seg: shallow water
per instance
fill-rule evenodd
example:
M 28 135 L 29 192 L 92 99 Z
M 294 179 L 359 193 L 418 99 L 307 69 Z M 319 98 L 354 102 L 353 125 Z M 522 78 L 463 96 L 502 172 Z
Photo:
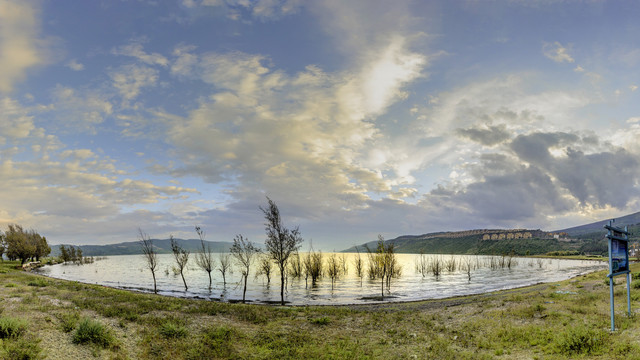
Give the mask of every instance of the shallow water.
M 437 277 L 430 273 L 423 277 L 414 266 L 421 256 L 414 254 L 395 254 L 402 267 L 401 276 L 392 280 L 390 292 L 385 291 L 384 301 L 412 301 L 482 293 L 546 282 L 559 281 L 592 271 L 606 269 L 605 262 L 574 260 L 513 258 L 512 268 L 498 266 L 502 257 L 494 257 L 494 268 L 490 267 L 491 257 L 477 256 L 424 255 L 427 260 L 439 259 L 445 262 L 454 258 L 461 264 L 465 258 L 477 268 L 472 270 L 470 281 L 467 272 L 460 269 L 452 272 L 444 271 Z M 153 292 L 153 278 L 142 255 L 110 256 L 85 265 L 62 264 L 40 268 L 39 272 L 50 277 L 147 292 Z M 369 280 L 365 275 L 362 280 L 356 276 L 354 261 L 356 254 L 337 254 L 339 258 L 345 256 L 348 272 L 337 280 L 332 290 L 331 280 L 326 276 L 314 286 L 302 279 L 289 279 L 284 300 L 295 305 L 324 305 L 370 303 L 378 301 L 381 294 L 380 280 Z M 157 286 L 160 294 L 181 297 L 194 297 L 225 301 L 236 301 L 242 298 L 242 287 L 239 283 L 240 271 L 234 269 L 232 274 L 227 273 L 227 283 L 225 287 L 219 271 L 212 272 L 213 282 L 211 292 L 208 288 L 208 277 L 206 272 L 197 267 L 192 253 L 185 276 L 189 290 L 185 291 L 180 275 L 174 275 L 172 269 L 175 265 L 172 254 L 158 255 Z M 264 276 L 255 277 L 256 270 L 252 268 L 247 287 L 247 300 L 263 303 L 280 301 L 280 276 L 274 265 L 269 285 Z M 361 255 L 366 269 L 367 254 Z M 325 265 L 329 254 L 323 254 Z M 219 254 L 214 254 L 216 262 Z

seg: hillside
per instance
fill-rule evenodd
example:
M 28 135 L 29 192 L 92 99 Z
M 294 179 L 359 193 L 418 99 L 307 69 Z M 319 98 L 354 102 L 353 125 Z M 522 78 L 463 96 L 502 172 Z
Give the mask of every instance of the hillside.
M 540 254 L 558 250 L 565 251 L 580 251 L 583 244 L 579 241 L 554 238 L 552 233 L 544 232 L 540 230 L 514 229 L 480 229 L 458 232 L 442 232 L 419 235 L 406 235 L 385 241 L 387 243 L 393 243 L 397 253 L 404 253 L 457 254 L 502 254 L 513 253 L 517 255 Z M 344 252 L 367 252 L 366 248 L 375 249 L 377 242 L 373 241 L 344 250 Z
M 132 242 L 124 242 L 115 244 L 101 245 L 86 245 L 74 246 L 81 248 L 84 256 L 98 256 L 121 255 L 142 254 L 141 248 L 139 242 L 134 241 Z M 192 252 L 199 252 L 201 247 L 200 239 L 190 239 L 186 240 L 180 239 L 176 239 L 180 245 L 186 250 Z M 153 244 L 158 254 L 162 254 L 171 253 L 170 239 L 153 239 Z M 219 242 L 205 241 L 206 244 L 210 245 L 213 252 L 228 252 L 232 243 L 228 242 Z M 52 250 L 51 255 L 56 256 L 60 256 L 60 245 L 51 245 Z
M 403 235 L 394 239 L 386 240 L 386 243 L 393 243 L 397 252 L 402 253 L 467 254 L 499 254 L 514 253 L 518 255 L 534 254 L 543 254 L 553 251 L 576 251 L 586 254 L 602 255 L 608 252 L 607 241 L 604 237 L 606 231 L 603 227 L 610 220 L 603 220 L 597 222 L 550 232 L 538 230 L 516 229 L 482 229 L 454 232 L 439 232 L 420 235 Z M 620 227 L 628 226 L 631 233 L 630 240 L 634 242 L 640 240 L 640 211 L 620 218 L 616 218 L 615 225 Z M 372 250 L 376 248 L 377 241 L 372 241 L 344 250 L 344 252 L 367 252 L 367 247 Z
M 603 227 L 608 223 L 610 219 L 606 219 L 592 223 L 573 227 L 561 230 L 557 230 L 556 232 L 564 232 L 568 233 L 571 237 L 578 237 L 585 234 L 601 233 L 604 235 L 606 232 Z M 628 215 L 615 219 L 614 225 L 618 227 L 630 226 L 631 227 L 633 226 L 637 228 L 638 227 L 633 225 L 640 225 L 640 212 Z

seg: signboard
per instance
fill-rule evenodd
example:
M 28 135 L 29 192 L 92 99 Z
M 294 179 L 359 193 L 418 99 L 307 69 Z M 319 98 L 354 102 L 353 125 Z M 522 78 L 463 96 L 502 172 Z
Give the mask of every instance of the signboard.
M 629 316 L 631 316 L 630 299 L 630 274 L 629 265 L 628 242 L 628 236 L 629 234 L 627 226 L 623 229 L 613 226 L 615 220 L 611 220 L 608 225 L 603 226 L 609 231 L 606 237 L 608 239 L 609 259 L 609 266 L 610 270 L 609 274 L 610 292 L 611 330 L 615 332 L 614 313 L 614 277 L 618 275 L 626 275 L 627 281 L 627 299 Z
M 620 240 L 613 238 L 615 239 L 611 239 L 611 273 L 614 274 L 625 273 L 629 271 L 628 248 L 628 241 L 624 241 Z

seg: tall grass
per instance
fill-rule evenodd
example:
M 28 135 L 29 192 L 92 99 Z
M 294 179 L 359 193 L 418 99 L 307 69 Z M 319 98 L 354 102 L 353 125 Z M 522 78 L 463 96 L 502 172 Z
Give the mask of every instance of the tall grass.
M 27 328 L 27 323 L 25 320 L 9 317 L 2 317 L 0 320 L 0 339 L 17 338 L 21 336 L 26 332 Z
M 109 329 L 101 323 L 97 321 L 85 318 L 80 321 L 72 340 L 76 344 L 94 344 L 106 348 L 115 345 L 115 338 Z

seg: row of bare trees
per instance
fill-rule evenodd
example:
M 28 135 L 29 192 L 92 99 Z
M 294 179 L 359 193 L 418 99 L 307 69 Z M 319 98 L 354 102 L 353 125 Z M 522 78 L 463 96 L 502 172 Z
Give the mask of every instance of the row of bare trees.
M 434 255 L 428 256 L 421 251 L 420 256 L 416 259 L 415 268 L 416 272 L 426 277 L 429 273 L 437 277 L 441 275 L 445 271 L 451 273 L 460 270 L 467 274 L 469 280 L 471 280 L 472 272 L 484 266 L 493 270 L 498 269 L 510 269 L 517 264 L 514 254 L 505 254 L 501 256 L 490 256 L 483 259 L 479 257 L 464 256 L 460 258 L 453 256 L 446 258 L 440 255 Z
M 265 219 L 265 229 L 267 237 L 265 243 L 266 255 L 263 259 L 261 269 L 267 276 L 270 282 L 271 266 L 273 260 L 281 275 L 281 304 L 284 305 L 284 295 L 286 272 L 291 255 L 297 252 L 303 240 L 298 227 L 291 229 L 284 226 L 279 210 L 274 201 L 267 197 L 268 206 L 258 208 L 263 212 Z M 255 257 L 261 250 L 245 237 L 239 234 L 234 239 L 230 251 L 241 271 L 243 285 L 243 302 L 245 301 L 246 287 L 250 269 Z M 154 282 L 154 292 L 157 293 L 156 273 L 158 265 L 156 250 L 153 245 L 153 239 L 139 228 L 139 240 L 147 266 L 152 274 Z M 196 264 L 209 274 L 209 287 L 211 287 L 211 273 L 214 269 L 214 261 L 212 251 L 209 245 L 205 243 L 205 232 L 197 225 L 195 230 L 201 241 L 201 247 L 200 252 L 196 254 Z M 177 266 L 176 271 L 181 275 L 186 291 L 188 288 L 184 275 L 184 271 L 189 260 L 190 253 L 179 245 L 174 238 L 170 235 L 172 252 Z M 231 270 L 231 260 L 229 254 L 220 254 L 218 270 L 222 273 L 224 283 L 226 284 L 226 273 Z
M 232 258 L 240 271 L 243 288 L 243 303 L 246 297 L 247 281 L 253 264 L 257 261 L 258 265 L 255 276 L 264 275 L 269 283 L 275 266 L 280 276 L 280 301 L 283 306 L 287 277 L 298 278 L 304 277 L 307 284 L 310 279 L 312 286 L 325 275 L 331 279 L 332 289 L 337 279 L 347 274 L 348 268 L 346 256 L 330 255 L 325 264 L 322 252 L 316 251 L 311 247 L 309 252 L 301 256 L 298 251 L 303 241 L 299 227 L 289 228 L 284 225 L 278 208 L 274 201 L 267 197 L 267 207 L 259 207 L 265 217 L 265 252 L 241 234 L 235 236 L 229 254 L 220 253 L 216 264 L 211 247 L 205 240 L 206 235 L 202 227 L 196 226 L 195 230 L 201 242 L 201 247 L 195 255 L 195 264 L 209 275 L 209 286 L 211 290 L 212 278 L 211 274 L 216 268 L 222 275 L 224 284 L 226 285 L 226 274 L 232 272 Z M 368 258 L 368 269 L 364 268 L 364 262 L 359 252 L 354 262 L 356 273 L 362 282 L 366 269 L 371 280 L 381 279 L 381 291 L 383 298 L 385 288 L 390 289 L 392 279 L 401 275 L 401 269 L 396 258 L 393 243 L 385 244 L 384 238 L 379 236 L 376 250 L 367 248 Z M 140 229 L 138 236 L 148 270 L 151 271 L 154 283 L 154 292 L 157 293 L 156 272 L 158 268 L 157 253 L 150 236 Z M 191 254 L 179 245 L 174 238 L 170 235 L 172 251 L 176 265 L 174 272 L 181 275 L 185 289 L 188 289 L 184 274 Z

